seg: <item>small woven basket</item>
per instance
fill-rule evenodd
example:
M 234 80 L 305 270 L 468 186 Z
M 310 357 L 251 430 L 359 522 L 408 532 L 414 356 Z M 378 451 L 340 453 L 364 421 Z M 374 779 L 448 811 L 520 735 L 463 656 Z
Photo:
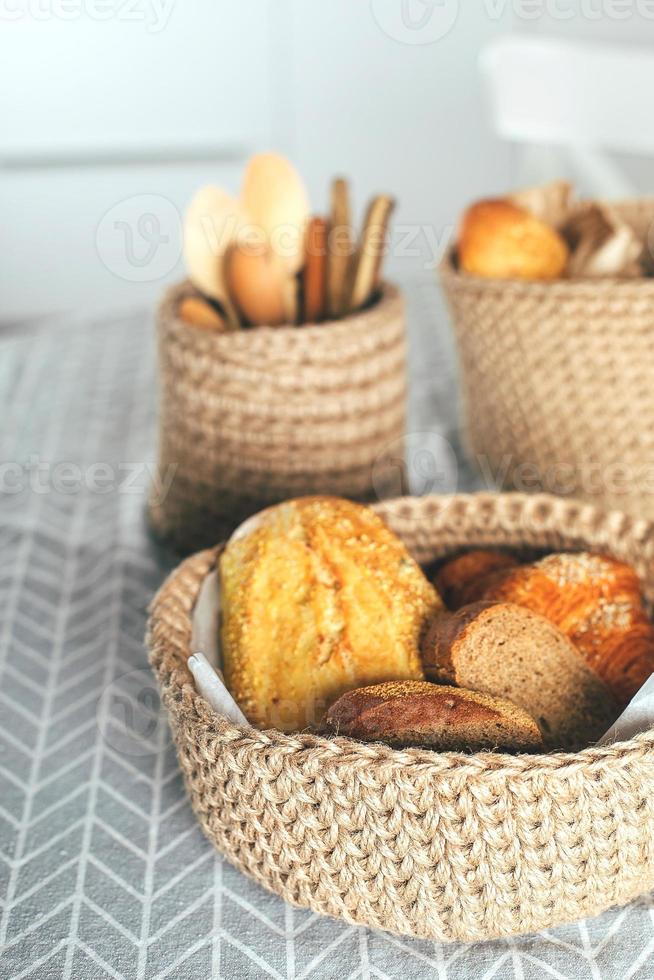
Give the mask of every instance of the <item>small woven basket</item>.
M 654 518 L 654 384 L 651 377 L 654 360 L 654 279 L 582 279 L 547 282 L 486 279 L 459 273 L 452 252 L 441 262 L 440 279 L 450 307 L 458 347 L 464 406 L 464 443 L 489 483 L 524 491 L 541 490 L 573 496 L 607 507 Z M 631 225 L 645 244 L 654 215 L 654 199 L 621 203 L 613 208 Z
M 223 334 L 190 326 L 176 316 L 180 298 L 193 291 L 188 282 L 166 293 L 157 316 L 160 381 L 158 480 L 151 490 L 149 509 L 152 527 L 183 552 L 214 544 L 252 513 L 286 498 L 319 492 L 367 501 L 384 492 L 385 468 L 397 467 L 397 460 L 385 462 L 384 451 L 404 434 L 406 402 L 406 346 L 403 299 L 395 287 L 384 285 L 379 301 L 364 311 L 338 321 L 299 327 L 264 327 Z M 161 480 L 173 476 L 168 490 L 161 494 Z
M 185 661 L 190 654 L 191 617 L 201 584 L 216 562 L 215 548 L 188 558 L 168 579 L 152 603 L 148 638 L 150 655 L 167 708 L 192 806 L 208 838 L 241 870 L 292 904 L 393 933 L 442 941 L 487 939 L 537 930 L 585 917 L 630 900 L 654 887 L 654 730 L 612 746 L 589 748 L 576 754 L 527 755 L 439 753 L 416 749 L 399 751 L 379 745 L 306 734 L 291 735 L 238 726 L 218 717 L 196 692 Z M 479 495 L 398 499 L 378 505 L 376 509 L 422 563 L 473 545 L 535 549 L 591 549 L 609 553 L 634 564 L 650 605 L 654 595 L 654 524 L 546 495 Z

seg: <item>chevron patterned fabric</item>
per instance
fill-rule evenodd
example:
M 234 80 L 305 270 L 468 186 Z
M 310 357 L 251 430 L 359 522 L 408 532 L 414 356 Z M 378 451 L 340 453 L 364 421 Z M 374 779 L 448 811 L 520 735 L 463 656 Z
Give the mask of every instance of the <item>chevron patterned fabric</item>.
M 248 978 L 384 978 L 614 980 L 651 980 L 654 976 L 654 903 L 647 900 L 577 925 L 512 941 L 449 946 L 394 938 L 291 909 L 216 857 L 191 813 L 143 644 L 147 603 L 177 559 L 149 537 L 143 515 L 154 457 L 154 351 L 151 319 L 141 315 L 103 320 L 54 318 L 0 329 L 0 391 L 2 395 L 0 629 L 0 977 L 149 980 L 156 978 L 244 980 Z M 438 294 L 430 282 L 409 289 L 408 308 L 413 351 L 409 447 L 456 444 L 453 355 Z M 437 467 L 462 490 L 474 485 L 470 470 L 444 456 Z

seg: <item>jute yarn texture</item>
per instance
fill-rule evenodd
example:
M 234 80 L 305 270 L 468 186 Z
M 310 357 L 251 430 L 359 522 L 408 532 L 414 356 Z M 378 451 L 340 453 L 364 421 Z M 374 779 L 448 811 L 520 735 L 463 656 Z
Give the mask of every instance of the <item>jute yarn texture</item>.
M 237 868 L 296 906 L 398 934 L 439 940 L 481 940 L 539 930 L 586 917 L 630 900 L 654 887 L 654 730 L 617 744 L 570 753 L 530 755 L 439 753 L 416 749 L 399 751 L 380 745 L 307 734 L 290 735 L 237 726 L 218 717 L 196 692 L 186 662 L 190 649 L 192 611 L 205 575 L 216 565 L 216 548 L 189 557 L 167 580 L 152 603 L 148 635 L 150 657 L 168 713 L 191 803 L 206 836 Z M 654 595 L 654 524 L 616 512 L 605 514 L 588 505 L 546 495 L 475 494 L 449 497 L 398 498 L 375 507 L 421 563 L 473 546 L 553 550 L 589 549 L 618 556 L 635 566 L 650 606 Z
M 602 506 L 654 518 L 654 386 L 650 367 L 654 361 L 654 279 L 582 279 L 547 282 L 483 279 L 458 272 L 452 252 L 440 264 L 440 279 L 451 313 L 457 343 L 463 402 L 463 439 L 468 454 L 481 467 L 486 479 L 494 478 L 498 485 L 523 491 L 540 490 L 574 496 Z M 634 228 L 649 254 L 649 231 L 654 215 L 654 198 L 610 206 Z
M 153 486 L 148 510 L 154 530 L 183 552 L 215 544 L 248 516 L 266 506 L 289 497 L 315 493 L 333 494 L 366 501 L 386 496 L 384 479 L 398 479 L 397 445 L 404 435 L 406 408 L 406 343 L 403 299 L 396 287 L 384 285 L 379 301 L 364 311 L 337 321 L 298 327 L 261 327 L 223 334 L 189 326 L 177 317 L 179 298 L 193 291 L 188 282 L 172 288 L 164 297 L 157 318 L 160 387 L 158 471 L 160 479 L 170 473 L 173 481 L 166 493 Z

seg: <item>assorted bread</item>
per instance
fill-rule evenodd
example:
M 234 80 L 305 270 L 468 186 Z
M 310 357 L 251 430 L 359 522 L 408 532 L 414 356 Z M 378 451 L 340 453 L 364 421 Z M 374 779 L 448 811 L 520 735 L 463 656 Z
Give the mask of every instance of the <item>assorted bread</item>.
M 402 543 L 370 508 L 337 498 L 307 496 L 272 507 L 246 522 L 232 537 L 219 558 L 222 614 L 221 639 L 224 676 L 227 685 L 251 724 L 290 732 L 306 729 L 395 745 L 447 750 L 495 748 L 505 751 L 574 750 L 597 740 L 654 669 L 654 627 L 649 623 L 634 570 L 613 558 L 586 553 L 555 553 L 525 565 L 507 553 L 480 548 L 441 563 L 429 580 Z
M 606 202 L 574 200 L 571 184 L 565 181 L 556 182 L 473 203 L 464 213 L 460 223 L 456 252 L 458 267 L 464 273 L 486 278 L 529 280 L 608 276 L 626 278 L 653 274 L 648 249 L 633 230 Z
M 189 204 L 183 223 L 184 257 L 189 278 L 196 291 L 197 305 L 180 305 L 179 316 L 185 323 L 222 332 L 243 327 L 297 325 L 338 318 L 366 307 L 380 295 L 381 268 L 386 249 L 386 241 L 394 200 L 386 195 L 377 195 L 370 203 L 360 234 L 356 234 L 351 214 L 348 182 L 342 177 L 332 181 L 330 214 L 312 217 L 308 195 L 302 179 L 288 159 L 278 153 L 268 152 L 254 155 L 247 164 L 238 198 L 213 185 L 200 188 Z M 216 317 L 207 315 L 207 307 Z

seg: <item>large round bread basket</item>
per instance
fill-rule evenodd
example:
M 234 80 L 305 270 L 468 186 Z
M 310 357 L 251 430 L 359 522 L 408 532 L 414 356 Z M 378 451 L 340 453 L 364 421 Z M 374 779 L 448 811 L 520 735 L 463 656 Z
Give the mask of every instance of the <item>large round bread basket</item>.
M 588 500 L 592 503 L 654 518 L 654 389 L 651 366 L 654 361 L 654 278 L 557 280 L 549 282 L 484 279 L 458 272 L 454 253 L 448 253 L 440 265 L 440 278 L 451 313 L 458 349 L 464 411 L 463 442 L 489 484 L 524 491 L 542 490 Z M 649 232 L 654 216 L 653 198 L 611 206 L 633 228 L 650 254 Z
M 190 557 L 170 576 L 152 603 L 148 637 L 150 655 L 168 711 L 191 803 L 206 835 L 238 868 L 295 905 L 398 934 L 441 940 L 478 940 L 533 931 L 582 918 L 626 902 L 654 886 L 654 731 L 605 747 L 592 747 L 575 754 L 525 755 L 435 753 L 423 750 L 400 750 L 348 740 L 239 727 L 218 717 L 196 692 L 185 662 L 190 653 L 191 615 L 201 584 L 217 558 L 215 548 Z M 603 514 L 590 506 L 543 495 L 480 495 L 402 498 L 380 504 L 376 509 L 422 563 L 475 544 L 523 549 L 590 549 L 610 553 L 631 562 L 639 573 L 648 603 L 654 598 L 654 524 L 617 513 Z
M 365 501 L 388 495 L 384 488 L 385 466 L 397 486 L 397 460 L 384 461 L 384 452 L 397 443 L 404 433 L 406 404 L 406 344 L 403 300 L 399 290 L 387 284 L 375 305 L 338 321 L 303 326 L 261 327 L 223 334 L 186 325 L 176 314 L 180 298 L 194 291 L 188 282 L 168 290 L 157 313 L 160 382 L 158 474 L 150 495 L 149 512 L 153 528 L 183 553 L 207 546 L 228 535 L 242 520 L 264 507 L 290 497 L 316 493 L 328 493 Z

